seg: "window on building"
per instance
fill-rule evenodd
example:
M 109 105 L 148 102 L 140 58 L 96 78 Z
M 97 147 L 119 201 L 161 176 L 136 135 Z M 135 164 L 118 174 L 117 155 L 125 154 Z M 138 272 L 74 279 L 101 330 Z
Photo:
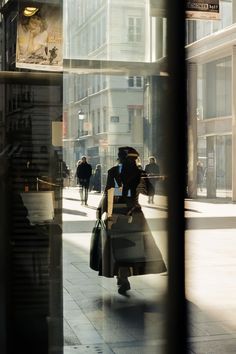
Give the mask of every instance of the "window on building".
M 111 123 L 119 123 L 119 116 L 111 116 L 110 121 L 111 119 Z
M 142 26 L 142 22 L 141 18 L 135 17 L 129 17 L 128 20 L 128 42 L 140 42 L 141 40 Z
M 134 77 L 132 76 L 133 77 L 129 77 L 128 80 L 128 86 L 130 87 L 134 87 Z
M 142 77 L 137 76 L 136 79 L 136 87 L 142 87 Z
M 232 112 L 231 104 L 232 98 L 232 79 L 231 72 L 232 62 L 231 57 L 227 57 L 203 65 L 199 67 L 198 74 L 198 85 L 201 85 L 198 88 L 198 94 L 202 96 L 197 98 L 200 105 L 202 100 L 203 114 L 203 118 L 214 118 L 219 117 L 230 116 Z
M 139 88 L 143 87 L 143 78 L 138 76 L 132 76 L 128 78 L 128 87 L 132 87 L 130 88 L 134 87 Z
M 135 124 L 135 129 L 140 128 L 140 124 L 141 120 L 140 119 L 142 115 L 142 109 L 138 108 L 129 108 L 128 111 L 128 122 L 127 131 L 128 133 L 133 132 L 134 128 L 133 128 Z

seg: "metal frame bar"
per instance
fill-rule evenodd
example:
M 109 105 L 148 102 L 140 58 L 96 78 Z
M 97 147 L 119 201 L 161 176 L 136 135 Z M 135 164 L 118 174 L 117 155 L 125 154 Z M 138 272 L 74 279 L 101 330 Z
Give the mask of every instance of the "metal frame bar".
M 179 353 L 183 354 L 187 353 L 186 339 L 187 335 L 187 321 L 185 291 L 185 226 L 184 201 L 186 192 L 187 156 L 187 115 L 186 84 L 185 43 L 185 2 L 167 0 L 167 56 L 169 79 L 167 93 L 167 102 L 166 130 L 168 139 L 167 154 L 167 161 L 168 181 L 167 185 L 168 201 L 168 284 L 167 307 L 167 354 L 173 354 Z

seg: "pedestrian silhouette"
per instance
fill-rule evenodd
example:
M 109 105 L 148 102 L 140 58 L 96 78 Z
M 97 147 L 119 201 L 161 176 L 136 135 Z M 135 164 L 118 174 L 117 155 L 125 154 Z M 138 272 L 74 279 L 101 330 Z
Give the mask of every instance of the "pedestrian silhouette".
M 95 192 L 101 193 L 101 165 L 99 164 L 97 164 L 94 172 L 92 183 L 92 190 L 97 191 Z
M 197 164 L 197 185 L 199 189 L 200 187 L 200 191 L 202 191 L 204 176 L 204 170 L 203 165 L 201 161 L 198 161 Z
M 87 205 L 88 197 L 88 193 L 90 180 L 92 173 L 92 166 L 89 164 L 88 164 L 86 156 L 84 156 L 81 158 L 81 162 L 78 164 L 76 172 L 77 180 L 79 184 L 80 188 L 80 192 L 81 202 L 82 205 Z
M 144 173 L 137 164 L 136 160 L 139 155 L 137 151 L 131 147 L 120 147 L 118 152 L 119 164 L 108 170 L 106 186 L 103 197 L 97 211 L 97 217 L 101 222 L 102 227 L 100 235 L 101 239 L 99 249 L 100 254 L 98 261 L 98 274 L 107 277 L 117 277 L 118 293 L 126 296 L 131 287 L 128 278 L 132 275 L 139 275 L 165 272 L 166 268 L 161 253 L 154 240 L 138 200 L 138 187 L 140 180 Z M 98 250 L 91 250 L 91 255 Z
M 156 159 L 154 156 L 150 156 L 149 158 L 149 162 L 145 167 L 145 173 L 146 171 L 148 178 L 149 176 L 149 180 L 153 186 L 154 192 L 154 194 L 148 197 L 148 203 L 154 204 L 154 195 L 156 191 L 158 177 L 160 173 L 160 169 L 158 164 L 156 163 Z M 150 177 L 153 176 L 153 178 Z

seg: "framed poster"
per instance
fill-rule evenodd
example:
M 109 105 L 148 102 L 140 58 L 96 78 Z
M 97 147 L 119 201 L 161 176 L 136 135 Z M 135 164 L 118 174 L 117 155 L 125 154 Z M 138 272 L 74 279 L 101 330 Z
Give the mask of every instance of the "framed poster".
M 22 8 L 19 13 L 17 28 L 16 62 L 16 67 L 21 68 L 37 70 L 54 71 L 62 71 L 62 62 L 63 58 L 62 51 L 62 17 L 61 8 L 58 6 L 54 6 L 46 4 L 41 4 L 32 12 L 26 12 L 26 8 Z

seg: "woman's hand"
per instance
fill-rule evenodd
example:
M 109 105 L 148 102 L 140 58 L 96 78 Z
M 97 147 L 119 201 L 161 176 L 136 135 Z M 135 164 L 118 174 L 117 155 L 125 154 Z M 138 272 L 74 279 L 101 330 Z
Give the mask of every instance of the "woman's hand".
M 97 220 L 101 220 L 102 216 L 101 208 L 97 208 L 96 213 L 96 218 Z

